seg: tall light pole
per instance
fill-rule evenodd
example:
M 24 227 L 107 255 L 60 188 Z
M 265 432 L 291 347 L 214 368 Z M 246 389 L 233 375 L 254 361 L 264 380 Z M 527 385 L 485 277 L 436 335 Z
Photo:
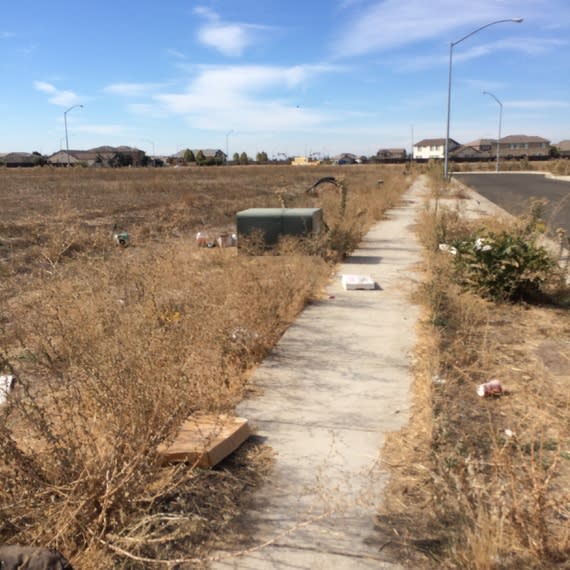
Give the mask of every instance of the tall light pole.
M 449 59 L 448 82 L 447 115 L 446 134 L 444 158 L 444 175 L 445 179 L 448 179 L 449 170 L 448 169 L 449 145 L 451 98 L 452 72 L 452 62 L 453 48 L 460 43 L 484 29 L 497 24 L 504 23 L 522 23 L 524 18 L 513 18 L 511 19 L 502 19 L 491 22 L 479 27 L 456 41 L 449 44 Z
M 233 132 L 234 134 L 234 130 L 231 130 L 226 133 L 226 160 L 230 159 L 229 158 L 229 137 Z
M 67 113 L 74 109 L 75 108 L 83 108 L 82 104 L 78 105 L 75 105 L 67 109 L 64 113 L 65 136 L 66 142 L 67 164 L 68 168 L 70 165 L 69 144 L 68 140 L 67 119 Z
M 493 94 L 487 91 L 483 91 L 483 93 L 492 97 L 498 104 L 500 109 L 499 116 L 499 121 L 498 134 L 496 156 L 496 172 L 499 172 L 500 166 L 500 146 L 502 123 L 502 119 L 503 105 L 501 101 Z

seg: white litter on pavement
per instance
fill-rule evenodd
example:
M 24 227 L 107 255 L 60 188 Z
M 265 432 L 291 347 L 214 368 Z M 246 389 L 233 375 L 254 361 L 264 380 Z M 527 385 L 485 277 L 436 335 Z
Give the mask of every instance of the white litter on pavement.
M 368 275 L 352 275 L 342 275 L 342 285 L 345 290 L 373 290 L 376 288 L 376 284 L 372 277 Z

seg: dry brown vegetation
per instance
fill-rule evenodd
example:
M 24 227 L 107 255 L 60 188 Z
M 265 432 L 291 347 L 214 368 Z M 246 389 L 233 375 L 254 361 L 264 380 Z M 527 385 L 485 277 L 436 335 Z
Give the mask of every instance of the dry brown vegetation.
M 570 561 L 569 495 L 570 467 L 570 391 L 570 315 L 568 309 L 568 289 L 560 290 L 560 276 L 555 276 L 550 289 L 559 296 L 541 296 L 541 305 L 491 302 L 459 287 L 452 277 L 452 256 L 435 252 L 443 234 L 450 240 L 484 227 L 520 232 L 521 223 L 506 219 L 468 220 L 458 210 L 440 207 L 437 213 L 428 205 L 418 224 L 418 232 L 426 246 L 425 283 L 417 294 L 424 307 L 415 367 L 414 406 L 410 424 L 401 432 L 390 437 L 387 446 L 387 460 L 393 471 L 379 525 L 394 534 L 390 545 L 411 568 L 532 569 L 567 568 Z M 498 378 L 505 388 L 501 397 L 481 398 L 476 393 L 477 385 Z M 457 199 L 457 207 L 460 211 L 462 199 Z
M 187 466 L 160 469 L 155 450 L 189 414 L 205 411 L 230 412 L 246 391 L 248 375 L 305 305 L 320 295 L 336 256 L 355 243 L 382 213 L 397 201 L 406 184 L 401 167 L 360 166 L 355 168 L 321 167 L 312 168 L 258 167 L 116 170 L 62 169 L 0 170 L 0 308 L 0 374 L 15 374 L 18 386 L 0 410 L 0 541 L 59 547 L 81 569 L 150 567 L 148 560 L 203 560 L 239 510 L 240 498 L 257 480 L 269 457 L 263 448 L 249 443 L 219 468 L 207 472 Z M 288 206 L 322 206 L 327 225 L 336 231 L 335 243 L 325 240 L 317 244 L 325 258 L 303 255 L 308 244 L 284 243 L 281 256 L 239 256 L 235 249 L 198 249 L 193 238 L 199 229 L 215 234 L 234 229 L 235 212 L 250 207 L 278 207 L 285 198 Z M 342 176 L 349 195 L 342 219 L 338 192 L 332 187 L 311 198 L 303 192 L 321 176 Z M 114 225 L 130 232 L 131 247 L 117 248 L 110 237 Z
M 548 160 L 529 160 L 524 158 L 519 160 L 501 160 L 500 167 L 501 171 L 535 171 L 548 172 L 555 175 L 566 176 L 570 176 L 570 160 L 567 158 L 563 158 Z M 455 172 L 476 171 L 494 171 L 496 167 L 496 163 L 491 161 L 487 162 L 476 162 L 452 163 L 451 170 Z

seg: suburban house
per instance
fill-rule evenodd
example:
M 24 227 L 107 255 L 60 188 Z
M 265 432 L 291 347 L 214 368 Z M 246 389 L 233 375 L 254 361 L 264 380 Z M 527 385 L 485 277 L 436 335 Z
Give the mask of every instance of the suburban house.
M 357 155 L 350 153 L 342 153 L 332 158 L 334 162 L 335 163 L 340 165 L 351 164 L 355 164 L 359 161 Z
M 570 140 L 564 140 L 562 141 L 561 141 L 555 145 L 559 152 L 561 157 L 570 157 Z
M 140 165 L 144 162 L 145 152 L 136 148 L 125 146 L 114 147 L 108 146 L 102 146 L 87 150 L 70 150 L 69 153 L 65 150 L 61 150 L 53 154 L 47 158 L 47 163 L 55 166 L 76 165 L 95 166 L 106 167 L 131 165 L 136 166 Z
M 499 148 L 500 156 L 504 158 L 549 158 L 550 141 L 544 138 L 538 136 L 516 135 L 510 135 L 500 139 L 499 144 Z M 496 153 L 496 143 L 493 143 L 493 148 Z
M 470 145 L 462 145 L 456 148 L 455 148 L 449 152 L 449 159 L 453 161 L 480 161 L 489 160 L 493 156 L 490 150 L 483 150 L 479 147 Z
M 486 151 L 493 151 L 494 147 L 496 149 L 496 139 L 479 139 L 465 144 L 464 146 L 473 148 L 479 151 L 485 152 Z
M 296 156 L 291 162 L 292 167 L 293 166 L 316 166 L 320 164 L 320 161 L 316 160 L 312 160 L 309 156 L 309 158 L 304 156 Z
M 44 164 L 46 160 L 38 153 L 14 152 L 10 153 L 7 153 L 0 156 L 0 165 L 3 165 L 7 167 L 32 167 Z
M 424 139 L 415 144 L 413 148 L 413 158 L 421 160 L 438 159 L 443 159 L 445 155 L 445 150 L 446 138 L 437 138 L 435 139 Z M 461 145 L 458 142 L 450 138 L 448 150 L 450 154 L 455 149 Z
M 407 158 L 407 151 L 403 148 L 387 148 L 385 149 L 379 149 L 376 154 L 375 159 L 382 162 L 404 162 Z

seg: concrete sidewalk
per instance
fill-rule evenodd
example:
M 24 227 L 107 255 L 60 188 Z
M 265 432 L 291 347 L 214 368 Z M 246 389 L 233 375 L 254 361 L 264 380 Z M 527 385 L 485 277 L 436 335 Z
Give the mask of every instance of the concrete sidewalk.
M 238 407 L 237 414 L 247 418 L 276 453 L 276 460 L 268 480 L 256 494 L 251 508 L 243 519 L 243 532 L 253 539 L 245 548 L 265 545 L 240 557 L 228 557 L 213 563 L 214 569 L 307 569 L 400 568 L 385 559 L 380 546 L 388 540 L 375 530 L 374 521 L 386 477 L 379 456 L 386 432 L 397 430 L 407 421 L 411 380 L 410 354 L 415 344 L 415 326 L 419 311 L 409 300 L 415 278 L 414 266 L 420 259 L 420 247 L 411 228 L 422 200 L 423 185 L 417 180 L 403 197 L 403 205 L 390 211 L 387 219 L 375 225 L 352 256 L 340 267 L 338 275 L 328 289 L 329 299 L 309 306 L 283 336 L 273 352 L 256 371 L 251 382 L 261 389 L 262 395 L 245 401 Z M 367 274 L 374 278 L 380 288 L 373 291 L 344 291 L 340 283 L 341 274 Z

